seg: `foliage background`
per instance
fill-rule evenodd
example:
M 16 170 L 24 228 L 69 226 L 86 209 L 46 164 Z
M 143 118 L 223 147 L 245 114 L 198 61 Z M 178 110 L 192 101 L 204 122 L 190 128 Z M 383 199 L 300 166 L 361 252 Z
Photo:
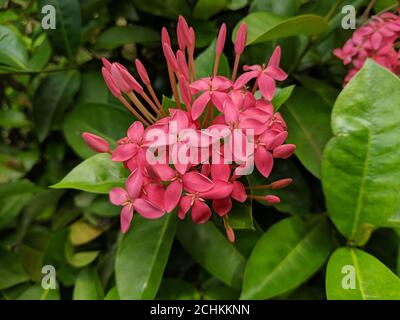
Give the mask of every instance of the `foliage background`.
M 399 170 L 400 160 L 398 140 L 400 124 L 399 79 L 371 62 L 337 99 L 346 70 L 332 54 L 333 49 L 341 46 L 352 33 L 340 27 L 342 5 L 351 4 L 357 8 L 358 23 L 362 23 L 371 14 L 397 6 L 394 0 L 363 1 L 311 0 L 53 0 L 0 0 L 0 284 L 1 299 L 222 299 L 250 298 L 309 299 L 400 299 L 400 269 L 399 246 Z M 133 118 L 108 91 L 99 73 L 102 56 L 126 65 L 134 75 L 133 60 L 138 57 L 145 63 L 159 96 L 171 96 L 160 42 L 160 29 L 165 25 L 174 36 L 177 18 L 181 13 L 196 29 L 196 66 L 199 76 L 211 73 L 213 57 L 213 42 L 220 24 L 226 22 L 230 33 L 244 17 L 249 25 L 249 44 L 241 61 L 246 64 L 264 63 L 278 43 L 283 49 L 282 66 L 290 75 L 279 94 L 282 112 L 289 125 L 289 141 L 298 145 L 295 157 L 278 165 L 273 177 L 293 177 L 294 184 L 279 193 L 283 202 L 273 207 L 256 202 L 235 209 L 231 217 L 235 220 L 237 240 L 234 246 L 226 241 L 218 219 L 203 226 L 195 226 L 189 221 L 177 222 L 173 215 L 151 222 L 136 217 L 129 233 L 122 238 L 119 229 L 119 209 L 109 204 L 105 192 L 121 175 L 119 168 L 104 167 L 105 159 L 96 158 L 99 164 L 91 162 L 87 167 L 96 168 L 92 177 L 86 167 L 81 176 L 58 186 L 75 188 L 86 191 L 47 188 L 57 183 L 77 164 L 93 155 L 79 135 L 85 130 L 113 140 L 122 137 Z M 55 5 L 57 12 L 57 29 L 45 32 L 40 25 L 40 8 L 46 4 Z M 342 265 L 356 265 L 357 290 L 341 290 Z M 45 264 L 55 265 L 57 272 L 57 290 L 43 290 L 41 268 Z M 228 74 L 233 58 L 231 41 L 227 41 L 226 59 L 222 61 L 222 72 Z M 373 160 L 378 161 L 379 166 L 366 173 L 360 170 Z M 339 137 L 342 133 L 350 139 L 340 142 L 331 140 L 333 133 Z M 359 197 L 366 200 L 353 211 Z M 365 127 L 374 139 L 366 141 Z M 360 220 L 353 224 L 353 214 Z

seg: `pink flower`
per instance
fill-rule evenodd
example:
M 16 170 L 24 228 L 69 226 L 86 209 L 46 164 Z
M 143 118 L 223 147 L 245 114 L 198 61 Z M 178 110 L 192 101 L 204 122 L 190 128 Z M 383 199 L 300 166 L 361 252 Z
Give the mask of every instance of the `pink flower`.
M 256 78 L 256 82 L 264 98 L 271 101 L 275 93 L 275 80 L 282 81 L 286 79 L 287 75 L 279 66 L 281 51 L 280 47 L 276 47 L 271 57 L 267 66 L 265 67 L 258 65 L 248 66 L 244 66 L 244 70 L 249 72 L 243 73 L 236 81 L 234 85 L 234 89 L 239 89 L 248 83 L 251 79 Z
M 156 219 L 164 215 L 164 211 L 153 204 L 149 201 L 139 197 L 141 193 L 143 180 L 140 170 L 135 170 L 128 178 L 126 182 L 126 191 L 122 188 L 118 187 L 111 189 L 109 195 L 111 204 L 122 206 L 121 215 L 121 231 L 125 234 L 128 230 L 135 210 L 142 216 L 148 219 Z
M 199 92 L 203 93 L 193 102 L 191 113 L 194 120 L 199 118 L 203 112 L 207 104 L 211 101 L 219 111 L 222 111 L 224 102 L 227 97 L 227 91 L 232 85 L 230 80 L 226 78 L 221 76 L 211 78 L 211 77 L 201 79 L 191 83 L 190 87 L 193 95 Z
M 108 153 L 110 152 L 109 143 L 104 139 L 91 133 L 85 132 L 81 135 L 89 147 L 93 149 L 95 151 L 101 153 Z

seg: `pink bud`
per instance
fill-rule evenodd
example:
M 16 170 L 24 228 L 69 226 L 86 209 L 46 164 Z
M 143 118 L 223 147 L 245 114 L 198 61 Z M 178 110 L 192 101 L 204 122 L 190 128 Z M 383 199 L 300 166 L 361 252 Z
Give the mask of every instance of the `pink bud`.
M 130 91 L 131 91 L 130 87 L 126 81 L 124 79 L 121 74 L 120 70 L 122 69 L 117 63 L 113 63 L 111 67 L 111 72 L 112 78 L 114 81 L 114 82 L 121 92 L 126 93 Z
M 107 86 L 113 95 L 117 98 L 121 97 L 121 92 L 117 85 L 115 83 L 110 72 L 110 71 L 107 70 L 106 67 L 102 67 L 102 74 Z
M 104 67 L 109 71 L 111 72 L 111 63 L 104 57 L 101 58 L 101 59 Z
M 178 50 L 177 53 L 177 61 L 179 68 L 179 70 L 187 81 L 189 81 L 189 72 L 186 60 L 184 53 L 180 50 Z
M 117 63 L 117 67 L 123 79 L 128 86 L 130 91 L 134 90 L 136 92 L 140 94 L 141 93 L 143 93 L 143 88 L 129 72 L 125 67 Z
M 223 23 L 219 31 L 216 44 L 216 53 L 217 55 L 221 55 L 223 51 L 226 39 L 226 31 L 227 33 L 226 25 L 227 24 Z
M 174 54 L 171 48 L 171 46 L 166 43 L 163 44 L 164 54 L 166 59 L 168 63 L 172 68 L 175 71 L 179 71 L 179 67 Z
M 286 159 L 290 157 L 294 152 L 296 148 L 296 145 L 292 144 L 286 144 L 276 147 L 273 151 L 273 157 L 276 158 Z
M 171 42 L 170 37 L 166 28 L 164 27 L 163 26 L 161 33 L 161 41 L 163 44 L 166 43 L 171 46 Z
M 135 61 L 135 65 L 138 73 L 143 83 L 146 85 L 150 84 L 150 80 L 147 72 L 144 66 L 139 59 L 136 59 Z
M 82 137 L 85 141 L 88 146 L 95 151 L 101 153 L 107 153 L 110 151 L 108 142 L 102 138 L 96 135 L 87 132 L 83 132 L 85 133 L 82 133 Z
M 265 201 L 266 201 L 271 204 L 276 204 L 281 202 L 279 201 L 281 201 L 279 197 L 274 195 L 268 195 L 264 197 Z
M 188 48 L 192 51 L 194 50 L 195 46 L 195 32 L 193 28 L 191 27 L 190 26 L 188 33 Z
M 227 224 L 225 224 L 225 228 L 227 237 L 230 242 L 233 243 L 235 242 L 235 235 L 233 229 Z
M 179 75 L 178 77 L 179 83 L 180 92 L 184 103 L 186 106 L 190 106 L 192 101 L 192 98 L 190 90 L 189 83 L 187 79 L 185 79 L 183 75 Z
M 281 189 L 286 187 L 292 183 L 294 181 L 290 178 L 285 178 L 273 182 L 269 185 L 269 189 L 272 190 Z
M 177 27 L 177 36 L 179 48 L 182 50 L 184 50 L 188 44 L 189 32 L 189 28 L 187 23 L 184 17 L 183 16 L 179 16 Z
M 247 27 L 245 23 L 243 22 L 240 26 L 236 36 L 236 40 L 235 42 L 234 49 L 236 54 L 242 54 L 242 53 L 244 50 L 246 44 L 247 36 Z

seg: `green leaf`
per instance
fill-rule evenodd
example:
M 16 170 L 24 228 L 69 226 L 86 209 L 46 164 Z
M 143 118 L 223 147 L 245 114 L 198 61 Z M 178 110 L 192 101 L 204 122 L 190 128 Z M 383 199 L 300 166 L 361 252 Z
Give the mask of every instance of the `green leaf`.
M 35 52 L 30 60 L 28 64 L 28 70 L 39 71 L 40 71 L 46 66 L 50 59 L 52 54 L 52 50 L 49 41 L 45 35 L 46 34 L 41 34 L 45 37 L 44 38 L 39 46 L 37 47 Z
M 320 16 L 309 14 L 296 16 L 296 17 L 285 19 L 280 16 L 267 12 L 255 12 L 248 15 L 237 24 L 232 34 L 232 40 L 236 40 L 236 34 L 239 27 L 242 22 L 246 23 L 248 28 L 247 45 L 253 44 L 300 35 L 317 35 L 327 30 L 328 26 L 327 22 Z
M 281 200 L 281 202 L 273 206 L 279 211 L 295 215 L 305 216 L 309 214 L 311 205 L 310 191 L 306 181 L 302 173 L 294 161 L 290 159 L 288 160 L 282 160 L 276 159 L 275 162 L 273 171 L 268 179 L 264 178 L 257 170 L 250 175 L 246 177 L 250 186 L 266 185 L 279 179 L 288 178 L 292 178 L 293 180 L 292 184 L 283 189 L 277 190 L 268 190 L 268 194 L 279 196 Z M 261 196 L 266 195 L 266 189 L 260 190 L 255 189 L 251 190 L 251 194 Z M 264 205 L 270 206 L 271 205 L 263 201 L 256 200 Z
M 134 0 L 134 3 L 138 9 L 150 14 L 153 15 L 170 18 L 175 20 L 179 15 L 188 16 L 190 12 L 189 7 L 186 0 L 154 0 L 150 1 L 146 0 Z
M 290 98 L 292 94 L 294 89 L 295 89 L 295 85 L 291 85 L 283 88 L 277 88 L 274 96 L 272 101 L 272 105 L 274 106 L 275 111 L 278 111 L 283 104 Z
M 201 297 L 205 300 L 237 300 L 240 295 L 240 291 L 227 286 L 216 278 L 210 278 L 209 280 L 205 281 L 202 285 L 203 297 Z
M 122 27 L 116 26 L 112 27 L 104 31 L 97 39 L 96 46 L 98 49 L 102 49 L 111 50 L 126 44 L 154 44 L 160 42 L 160 37 L 159 33 L 154 30 L 150 28 L 138 25 L 133 26 L 131 25 Z
M 34 185 L 28 181 L 19 181 L 17 182 L 0 184 L 0 230 L 6 227 L 11 223 L 12 223 L 32 197 L 34 193 L 38 190 L 35 185 Z
M 297 87 L 291 97 L 280 111 L 284 118 L 288 128 L 289 136 L 286 142 L 296 144 L 296 155 L 304 166 L 315 176 L 319 178 L 320 174 L 323 150 L 326 144 L 331 137 L 330 120 L 331 109 L 324 100 L 311 91 L 304 88 Z
M 33 100 L 33 118 L 36 130 L 40 141 L 42 141 L 46 138 L 54 124 L 59 121 L 65 110 L 72 101 L 74 96 L 78 90 L 80 85 L 80 74 L 76 71 L 65 71 L 52 74 L 46 77 L 37 90 Z
M 196 77 L 198 78 L 211 76 L 213 71 L 215 55 L 215 39 L 209 47 L 196 57 L 195 62 Z M 221 54 L 218 70 L 218 74 L 229 77 L 230 73 L 230 69 L 228 60 L 224 54 Z
M 68 143 L 78 155 L 84 158 L 88 158 L 96 153 L 88 147 L 82 137 L 82 132 L 87 132 L 95 134 L 102 137 L 108 141 L 111 146 L 115 146 L 117 140 L 126 136 L 127 130 L 134 120 L 134 117 L 128 112 L 121 108 L 118 108 L 110 105 L 89 103 L 91 104 L 81 104 L 75 107 L 65 118 L 63 125 L 63 133 Z M 117 125 L 111 125 L 111 119 L 119 124 Z
M 206 270 L 211 274 L 233 288 L 240 289 L 242 280 L 245 263 L 245 259 L 217 228 L 213 223 L 209 222 L 203 225 L 196 224 L 187 219 L 178 224 L 177 233 L 177 238 L 185 249 L 193 258 L 197 262 Z
M 31 126 L 31 122 L 26 118 L 26 114 L 24 112 L 15 110 L 0 110 L 0 126 L 4 128 L 24 128 L 29 127 Z
M 379 13 L 380 12 L 388 9 L 389 8 L 394 8 L 399 5 L 397 0 L 378 0 L 375 2 L 374 9 L 375 13 Z
M 373 256 L 361 250 L 353 248 L 339 248 L 331 256 L 328 263 L 326 275 L 326 288 L 327 298 L 331 300 L 400 300 L 400 279 L 382 263 Z
M 285 16 L 291 16 L 295 15 L 299 6 L 300 1 L 296 0 L 282 0 L 278 1 L 274 0 L 252 0 L 249 12 L 255 12 L 262 11 L 269 12 L 280 15 Z
M 49 29 L 45 30 L 54 49 L 58 52 L 68 57 L 71 61 L 74 60 L 76 53 L 80 43 L 81 29 L 81 18 L 80 5 L 78 0 L 38 0 L 38 8 L 41 8 L 46 5 L 50 5 L 54 6 L 56 14 L 56 29 Z M 42 14 L 40 19 L 43 19 L 47 14 Z
M 193 18 L 198 19 L 207 19 L 226 8 L 228 4 L 228 0 L 198 0 L 193 10 Z
M 399 169 L 400 163 L 400 109 L 396 107 L 400 104 L 400 79 L 391 72 L 372 61 L 368 60 L 362 69 L 346 86 L 339 96 L 334 106 L 332 116 L 332 130 L 335 136 L 330 140 L 325 149 L 322 165 L 322 181 L 328 212 L 334 223 L 343 235 L 361 245 L 367 239 L 356 239 L 363 233 L 363 229 L 382 226 L 400 226 L 400 173 Z
M 234 229 L 254 229 L 252 210 L 252 206 L 250 201 L 246 201 L 245 203 L 242 203 L 234 201 L 233 204 L 232 209 L 228 216 L 229 220 L 229 225 Z
M 16 254 L 5 249 L 0 246 L 0 290 L 2 290 L 24 282 L 29 280 L 29 278 Z
M 92 268 L 86 268 L 79 272 L 74 288 L 73 293 L 73 300 L 100 300 L 104 298 L 104 293 L 99 276 L 96 270 Z
M 18 300 L 60 300 L 60 294 L 58 284 L 56 289 L 43 289 L 40 283 L 34 285 L 30 287 L 21 294 L 18 298 Z
M 97 103 L 102 104 L 108 104 L 109 100 L 109 91 L 101 74 L 101 72 L 96 70 L 97 71 L 89 71 L 82 74 L 81 88 L 80 88 L 76 103 L 80 105 L 81 104 Z
M 104 298 L 104 300 L 120 300 L 116 286 L 113 287 L 109 290 Z
M 24 69 L 27 67 L 28 59 L 28 54 L 26 49 L 22 41 L 16 33 L 12 30 L 4 26 L 0 25 L 0 65 L 3 64 L 18 69 Z
M 245 271 L 243 283 L 243 289 L 241 299 L 268 299 L 284 293 L 295 288 L 304 282 L 322 267 L 333 247 L 331 230 L 327 220 L 323 218 L 312 224 L 308 223 L 297 217 L 292 217 L 283 220 L 277 223 L 267 230 L 257 243 L 250 256 Z
M 200 300 L 200 294 L 193 285 L 187 282 L 180 279 L 168 278 L 164 278 L 162 282 L 156 298 L 158 300 Z
M 52 188 L 61 189 L 69 188 L 96 193 L 108 193 L 111 188 L 124 185 L 128 172 L 121 163 L 111 161 L 109 154 L 97 154 L 87 159 L 81 163 L 71 171 L 58 183 L 51 186 Z
M 319 79 L 314 78 L 304 75 L 300 75 L 302 76 L 296 76 L 296 79 L 298 79 L 304 87 L 308 89 L 313 91 L 323 98 L 327 104 L 331 107 L 332 107 L 339 93 L 339 90 L 326 82 Z
M 83 220 L 79 220 L 75 222 L 70 226 L 70 232 L 69 237 L 73 245 L 77 246 L 88 243 L 89 242 L 95 239 L 102 234 L 103 230 L 100 228 L 91 225 Z
M 167 214 L 162 218 L 154 220 L 148 220 L 136 215 L 132 223 L 131 229 L 125 234 L 118 247 L 115 264 L 116 281 L 119 295 L 122 300 L 139 299 L 152 299 L 156 296 L 169 255 L 174 237 L 176 225 L 176 213 Z

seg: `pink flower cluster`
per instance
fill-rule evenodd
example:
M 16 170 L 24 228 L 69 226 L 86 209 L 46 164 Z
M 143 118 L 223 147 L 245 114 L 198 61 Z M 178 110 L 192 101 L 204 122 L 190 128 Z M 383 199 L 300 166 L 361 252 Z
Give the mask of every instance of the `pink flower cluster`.
M 228 220 L 228 215 L 233 206 L 233 201 L 244 202 L 248 199 L 258 199 L 272 204 L 280 202 L 279 197 L 266 193 L 263 197 L 250 194 L 253 187 L 246 185 L 241 169 L 253 161 L 257 170 L 268 179 L 272 170 L 275 158 L 287 159 L 295 150 L 295 145 L 284 143 L 288 135 L 285 122 L 280 113 L 274 111 L 271 101 L 275 93 L 275 81 L 285 80 L 287 76 L 279 66 L 281 51 L 278 46 L 266 65 L 243 66 L 244 72 L 236 79 L 240 57 L 246 45 L 247 28 L 245 24 L 240 25 L 235 42 L 235 61 L 231 79 L 216 74 L 226 39 L 226 25 L 221 26 L 216 43 L 214 69 L 209 77 L 197 79 L 194 60 L 195 32 L 187 23 L 184 18 L 180 16 L 177 28 L 178 50 L 174 53 L 167 30 L 162 30 L 162 43 L 176 108 L 164 110 L 153 90 L 147 71 L 139 60 L 135 61 L 137 72 L 148 93 L 122 65 L 103 59 L 102 73 L 109 90 L 138 118 L 127 131 L 127 136 L 117 141 L 118 146 L 112 151 L 106 140 L 91 133 L 84 133 L 83 138 L 90 147 L 97 152 L 110 153 L 112 161 L 121 162 L 131 172 L 126 181 L 125 188 L 117 187 L 109 192 L 110 202 L 121 207 L 121 227 L 123 234 L 129 229 L 134 212 L 148 219 L 156 219 L 177 209 L 179 218 L 184 219 L 190 209 L 192 220 L 197 223 L 205 223 L 212 217 L 212 210 L 222 217 L 229 241 L 234 241 L 234 234 Z M 187 162 L 170 155 L 187 153 L 193 149 L 210 149 L 219 156 L 217 161 L 210 157 L 202 160 L 191 158 Z M 227 149 L 234 152 L 238 145 L 250 141 L 253 148 L 243 156 L 237 156 L 237 162 L 228 162 Z M 259 190 L 271 190 L 286 187 L 293 180 L 286 178 L 261 186 L 254 186 Z M 220 144 L 227 132 L 234 132 L 240 138 L 230 139 L 229 148 Z M 148 153 L 156 157 L 163 155 L 164 162 L 151 162 Z M 165 133 L 165 138 L 154 141 L 154 132 Z M 184 133 L 190 130 L 195 133 L 190 142 Z M 254 94 L 259 87 L 262 97 L 257 100 Z M 209 132 L 226 132 L 222 134 L 204 133 L 204 128 Z M 247 85 L 250 81 L 254 82 L 250 91 Z M 253 133 L 250 137 L 246 135 L 248 129 Z M 155 145 L 157 149 L 157 156 L 153 151 Z
M 349 82 L 354 75 L 360 70 L 367 58 L 371 58 L 394 73 L 400 76 L 400 53 L 398 49 L 398 41 L 400 38 L 400 15 L 388 12 L 385 12 L 377 16 L 374 16 L 364 25 L 360 27 L 355 31 L 350 39 L 346 41 L 343 48 L 338 48 L 334 50 L 334 55 L 343 61 L 343 63 L 350 69 L 343 83 Z

